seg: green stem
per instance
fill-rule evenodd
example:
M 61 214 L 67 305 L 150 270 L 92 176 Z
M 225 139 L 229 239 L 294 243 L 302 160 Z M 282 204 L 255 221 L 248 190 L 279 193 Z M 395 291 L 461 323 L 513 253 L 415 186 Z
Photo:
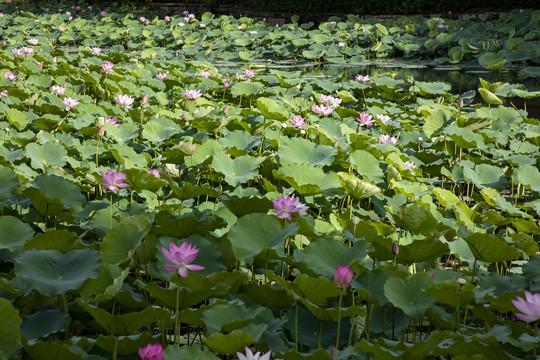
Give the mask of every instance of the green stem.
M 180 336 L 180 313 L 179 309 L 180 291 L 180 284 L 178 280 L 177 287 L 176 305 L 175 314 L 175 344 L 179 344 Z
M 113 358 L 111 359 L 115 360 L 117 359 L 117 355 L 118 341 L 118 337 L 115 336 L 115 339 L 113 351 Z
M 297 352 L 298 350 L 298 303 L 296 303 L 295 321 L 295 346 Z
M 341 290 L 340 293 L 338 307 L 338 325 L 337 330 L 336 347 L 336 351 L 339 347 L 340 330 L 341 316 L 341 310 L 342 298 L 343 290 Z
M 111 192 L 110 199 L 110 229 L 112 229 L 112 205 L 113 195 Z

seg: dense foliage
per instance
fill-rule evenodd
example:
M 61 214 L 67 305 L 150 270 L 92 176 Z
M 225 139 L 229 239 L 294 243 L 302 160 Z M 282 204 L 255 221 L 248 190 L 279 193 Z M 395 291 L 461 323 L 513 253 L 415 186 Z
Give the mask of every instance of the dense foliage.
M 33 9 L 9 5 L 0 16 L 0 129 L 0 231 L 0 358 L 65 359 L 149 358 L 192 359 L 247 358 L 254 358 L 248 345 L 283 359 L 419 359 L 451 356 L 455 359 L 534 359 L 537 351 L 540 292 L 539 226 L 540 204 L 540 122 L 523 109 L 503 105 L 508 98 L 532 99 L 540 95 L 517 84 L 480 82 L 482 103 L 473 102 L 476 91 L 452 95 L 449 84 L 396 77 L 395 73 L 311 77 L 285 66 L 293 60 L 345 64 L 395 56 L 424 56 L 438 63 L 475 63 L 496 71 L 512 65 L 529 65 L 521 70 L 522 75 L 538 76 L 538 44 L 540 12 L 515 11 L 494 22 L 446 21 L 439 19 L 402 18 L 395 24 L 351 17 L 347 22 L 325 23 L 316 28 L 294 24 L 278 28 L 247 18 L 179 15 L 162 18 L 81 6 Z

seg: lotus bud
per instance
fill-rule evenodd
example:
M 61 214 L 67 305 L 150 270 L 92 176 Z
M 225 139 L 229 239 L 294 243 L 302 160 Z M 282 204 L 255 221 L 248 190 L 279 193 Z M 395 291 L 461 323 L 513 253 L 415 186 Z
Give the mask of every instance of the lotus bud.
M 337 140 L 333 143 L 333 147 L 337 148 L 339 144 L 339 141 Z
M 143 105 L 148 103 L 148 97 L 146 93 L 144 94 L 143 95 L 141 100 L 141 104 L 143 104 Z
M 462 108 L 464 104 L 464 103 L 463 99 L 460 99 L 459 102 L 459 107 Z
M 54 64 L 55 63 L 57 62 L 57 57 L 56 56 L 52 58 L 54 59 L 52 60 Z
M 393 255 L 396 256 L 397 256 L 399 252 L 399 248 L 397 243 L 393 241 L 391 249 Z
M 103 125 L 102 124 L 99 128 L 98 135 L 101 137 L 103 137 L 105 133 L 105 129 Z
M 223 87 L 227 88 L 228 86 L 229 88 L 229 84 L 226 80 L 224 83 L 223 81 Z
M 306 131 L 302 129 L 300 132 L 301 135 L 305 135 L 306 133 Z
M 183 113 L 181 117 L 181 120 L 185 122 L 186 120 L 185 114 Z
M 330 360 L 338 360 L 338 354 L 336 349 L 334 345 L 332 345 L 330 349 L 330 355 L 329 353 Z
M 432 278 L 430 279 L 434 279 L 434 273 L 430 273 L 429 276 Z
M 225 115 L 228 111 L 228 106 L 225 106 L 224 110 L 223 111 Z

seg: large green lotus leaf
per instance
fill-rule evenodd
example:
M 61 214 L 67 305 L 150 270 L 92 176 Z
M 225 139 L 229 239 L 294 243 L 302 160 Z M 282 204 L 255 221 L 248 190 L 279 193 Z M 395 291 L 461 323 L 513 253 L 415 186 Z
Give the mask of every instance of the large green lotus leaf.
M 371 250 L 372 246 L 367 241 L 359 240 L 351 247 L 338 240 L 330 238 L 322 238 L 310 243 L 304 250 L 302 254 L 303 260 L 310 269 L 316 273 L 329 278 L 333 277 L 334 271 L 341 265 L 349 266 L 358 261 L 362 261 L 366 255 L 366 251 Z
M 201 320 L 204 321 L 207 335 L 208 335 L 218 332 L 227 333 L 245 326 L 256 319 L 259 319 L 254 322 L 261 322 L 261 320 L 271 321 L 273 317 L 270 309 L 259 306 L 253 306 L 247 309 L 244 305 L 234 304 L 216 304 L 203 312 L 201 316 Z
M 369 182 L 360 179 L 354 175 L 344 172 L 338 172 L 337 175 L 339 181 L 347 192 L 347 193 L 357 199 L 361 199 L 368 198 L 378 193 L 382 190 Z
M 343 195 L 344 193 L 343 189 L 335 173 L 331 171 L 325 172 L 322 168 L 313 166 L 306 164 L 289 164 L 281 167 L 277 170 L 272 171 L 275 177 L 286 181 L 301 195 L 307 196 L 322 193 L 329 195 Z
M 47 167 L 51 165 L 62 167 L 66 164 L 67 152 L 63 145 L 57 142 L 50 141 L 42 145 L 37 143 L 31 143 L 26 146 L 26 153 L 27 157 L 31 160 L 31 165 L 34 169 L 38 169 L 43 170 Z
M 117 127 L 113 124 L 105 123 L 104 126 L 105 132 L 105 136 L 114 140 L 119 143 L 127 143 L 139 134 L 139 128 L 137 125 L 130 123 L 124 123 L 120 125 L 122 126 Z
M 437 95 L 441 95 L 448 94 L 451 89 L 451 85 L 443 82 L 427 82 L 415 81 L 414 84 L 409 90 L 412 91 L 418 92 L 422 95 L 428 95 L 426 94 Z
M 135 191 L 139 191 L 146 190 L 153 192 L 157 192 L 162 186 L 166 184 L 164 180 L 162 180 L 156 176 L 146 169 L 141 169 L 134 168 L 130 169 L 126 169 L 123 173 L 127 174 L 126 183 L 130 184 Z
M 381 181 L 384 175 L 383 170 L 379 166 L 379 161 L 370 153 L 364 150 L 357 150 L 352 153 L 350 157 L 350 161 L 354 166 L 359 175 L 372 181 L 377 183 Z
M 229 354 L 239 352 L 245 352 L 245 347 L 246 347 L 258 342 L 268 325 L 264 324 L 252 324 L 241 329 L 235 330 L 227 334 L 215 333 L 203 340 L 206 345 L 212 350 L 220 354 Z
M 290 307 L 294 301 L 287 293 L 284 289 L 279 289 L 267 284 L 260 285 L 254 282 L 250 282 L 247 286 L 242 287 L 240 292 L 242 297 L 252 301 L 261 306 L 284 309 Z
M 532 218 L 532 215 L 525 212 L 516 207 L 502 197 L 499 191 L 488 187 L 484 187 L 480 192 L 480 193 L 488 205 L 497 207 L 504 211 L 511 216 L 521 217 L 529 219 Z
M 463 172 L 465 181 L 474 183 L 476 185 L 480 188 L 489 187 L 500 191 L 506 188 L 507 182 L 508 184 L 508 179 L 505 174 L 500 167 L 495 166 L 487 164 L 480 164 L 475 166 L 474 170 L 468 167 L 464 167 Z
M 147 167 L 148 162 L 148 158 L 142 153 L 137 153 L 132 147 L 122 144 L 114 144 L 108 146 L 108 149 L 112 154 L 116 161 L 126 169 L 135 167 L 139 168 L 143 168 Z
M 181 187 L 178 187 L 169 182 L 169 184 L 172 190 L 172 197 L 176 198 L 183 201 L 184 200 L 192 199 L 202 195 L 205 195 L 216 198 L 218 197 L 218 192 L 212 188 L 209 184 L 204 184 L 200 186 L 194 185 L 188 182 L 184 182 Z
M 449 252 L 449 245 L 436 239 L 426 239 L 424 240 L 416 240 L 409 244 L 405 245 L 399 247 L 399 253 L 397 258 L 397 262 L 410 265 L 414 263 L 425 262 L 432 263 L 444 254 Z
M 456 143 L 458 147 L 465 148 L 479 148 L 485 146 L 483 136 L 479 134 L 474 133 L 469 127 L 458 127 L 455 123 L 445 128 L 445 134 L 449 135 Z
M 21 131 L 26 127 L 29 122 L 25 113 L 24 113 L 19 110 L 12 108 L 11 108 L 7 110 L 5 114 L 8 121 L 13 125 L 20 131 Z
M 63 229 L 60 230 L 50 229 L 43 233 L 39 233 L 31 240 L 27 242 L 24 247 L 27 250 L 33 249 L 42 250 L 56 250 L 63 253 L 67 253 L 72 250 L 81 249 L 86 247 L 82 242 L 80 237 L 76 233 Z
M 425 235 L 428 235 L 436 230 L 437 226 L 437 221 L 429 209 L 421 205 L 413 203 L 411 203 L 397 209 L 392 216 L 397 226 L 405 230 Z
M 149 344 L 160 342 L 160 335 L 153 335 L 147 331 L 136 335 L 120 336 L 112 336 L 114 335 L 105 336 L 100 333 L 96 340 L 91 342 L 91 344 L 95 344 L 102 349 L 112 354 L 116 348 L 118 355 L 128 355 L 137 353 L 140 348 L 145 347 Z
M 129 268 L 122 270 L 119 266 L 112 264 L 101 264 L 100 271 L 98 278 L 90 279 L 84 283 L 80 290 L 81 298 L 86 301 L 97 302 L 107 301 L 114 298 L 120 291 L 126 277 L 128 276 Z
M 395 306 L 403 310 L 412 320 L 415 324 L 423 320 L 425 311 L 436 301 L 431 295 L 424 294 L 424 290 L 430 286 L 432 281 L 430 277 L 427 273 L 417 273 L 410 278 L 407 282 L 397 277 L 392 277 L 387 280 L 384 285 L 384 292 L 389 301 Z
M 153 143 L 158 144 L 170 138 L 174 135 L 181 130 L 179 126 L 171 120 L 164 118 L 153 118 L 144 125 L 142 132 L 142 136 Z
M 16 256 L 15 261 L 15 276 L 14 280 L 17 287 L 25 289 L 36 289 L 43 295 L 54 297 L 58 294 L 65 294 L 68 290 L 77 289 L 88 279 L 97 277 L 99 274 L 99 269 L 101 262 L 99 254 L 96 250 L 90 249 L 74 250 L 66 254 L 60 252 L 55 250 L 39 250 L 31 249 Z
M 432 295 L 439 304 L 446 304 L 456 308 L 462 308 L 473 302 L 475 299 L 475 295 L 474 291 L 476 287 L 470 283 L 461 284 L 456 280 L 450 280 L 441 282 L 430 287 L 425 291 L 427 295 Z
M 3 359 L 9 359 L 11 354 L 18 348 L 21 335 L 20 329 L 22 321 L 19 315 L 19 311 L 13 307 L 10 300 L 0 297 L 0 312 L 2 315 L 2 327 L 0 327 L 0 357 Z
M 337 152 L 337 151 L 334 147 L 326 145 L 316 145 L 312 142 L 303 138 L 285 138 L 282 144 L 279 148 L 278 154 L 280 158 L 280 162 L 282 165 L 293 164 L 309 164 L 313 166 L 322 166 L 331 165 Z
M 426 118 L 423 128 L 424 132 L 428 138 L 431 138 L 432 136 L 440 134 L 443 128 L 451 122 L 452 117 L 452 113 L 447 110 L 437 110 L 430 113 Z
M 476 259 L 487 262 L 499 262 L 519 259 L 521 257 L 521 253 L 498 236 L 487 234 L 476 233 L 464 238 Z
M 540 67 L 536 67 L 529 66 L 522 68 L 519 72 L 520 75 L 526 77 L 540 77 Z
M 13 170 L 3 165 L 0 169 L 0 201 L 4 201 L 14 194 L 14 192 L 19 186 L 19 180 L 17 176 L 13 171 Z
M 503 103 L 501 99 L 496 95 L 488 90 L 484 88 L 479 88 L 478 90 L 483 99 L 487 104 L 494 105 L 502 105 Z
M 84 353 L 77 348 L 68 343 L 65 343 L 58 340 L 54 342 L 38 340 L 37 342 L 27 343 L 24 347 L 25 352 L 29 355 L 31 359 L 42 360 L 56 360 L 60 359 L 71 360 L 79 360 L 83 359 Z
M 132 258 L 136 248 L 149 231 L 152 224 L 152 219 L 143 215 L 136 215 L 122 221 L 121 223 L 109 230 L 102 241 L 100 249 L 101 257 L 104 263 L 115 264 L 119 264 Z
M 530 165 L 522 165 L 517 169 L 518 177 L 522 184 L 526 186 L 530 186 L 532 190 L 537 191 L 535 192 L 540 192 L 540 173 L 537 167 Z
M 248 214 L 255 213 L 264 213 L 266 214 L 269 210 L 273 209 L 273 205 L 272 201 L 265 197 L 233 197 L 222 201 L 226 208 L 230 210 L 235 216 L 240 217 Z
M 275 119 L 281 121 L 286 121 L 289 115 L 286 109 L 280 105 L 274 100 L 270 98 L 263 97 L 259 97 L 255 104 L 263 116 L 268 119 Z
M 15 253 L 18 253 L 23 250 L 26 242 L 34 236 L 34 232 L 30 225 L 21 221 L 15 217 L 7 215 L 2 215 L 0 218 L 0 249 L 7 249 Z
M 223 152 L 221 152 L 214 155 L 212 163 L 212 168 L 216 171 L 223 173 L 225 177 L 225 181 L 230 185 L 234 187 L 247 182 L 257 176 L 258 172 L 257 170 L 259 165 L 256 159 L 248 155 L 238 157 L 234 159 L 231 158 Z
M 351 284 L 352 288 L 357 290 L 360 296 L 365 300 L 369 302 L 377 303 L 381 306 L 385 305 L 389 301 L 384 294 L 384 289 L 381 284 L 385 283 L 387 279 L 391 277 L 390 275 L 378 270 L 374 271 L 368 271 L 364 272 L 357 277 Z
M 283 248 L 285 243 L 286 238 L 297 233 L 298 229 L 298 224 L 294 223 L 290 224 L 286 229 L 282 229 L 280 221 L 270 215 L 258 213 L 246 215 L 238 219 L 236 223 L 232 225 L 227 236 L 231 244 L 236 259 L 242 261 L 251 262 L 255 256 L 270 249 L 276 250 L 279 256 L 284 256 Z
M 150 326 L 163 318 L 167 319 L 171 317 L 171 313 L 165 309 L 157 308 L 147 308 L 142 311 L 138 311 L 119 315 L 113 315 L 107 311 L 94 305 L 84 302 L 77 298 L 77 303 L 90 313 L 95 320 L 109 333 L 116 336 L 133 334 L 138 332 L 141 328 Z
M 259 82 L 239 82 L 234 84 L 231 88 L 231 94 L 235 97 L 241 96 L 245 96 L 249 97 L 255 95 L 261 91 L 265 86 L 265 85 Z
M 190 360 L 194 359 L 199 360 L 220 360 L 220 358 L 208 351 L 201 350 L 200 346 L 186 346 L 168 345 L 164 352 L 165 359 L 186 360 Z
M 86 197 L 82 195 L 79 187 L 60 176 L 42 174 L 35 178 L 33 186 L 24 190 L 24 194 L 30 198 L 37 211 L 44 215 L 55 216 L 68 209 L 74 212 L 80 212 L 86 203 Z
M 220 217 L 213 214 L 209 215 L 196 216 L 193 214 L 187 214 L 179 217 L 172 218 L 165 221 L 158 226 L 154 226 L 152 229 L 152 233 L 178 238 L 183 238 L 188 236 L 191 234 L 206 234 L 219 228 L 227 227 L 227 222 Z
M 223 137 L 218 140 L 218 143 L 225 148 L 235 148 L 241 150 L 249 150 L 259 143 L 259 139 L 254 141 L 254 137 L 248 132 L 244 130 L 235 130 L 228 133 Z
M 30 315 L 23 316 L 21 330 L 21 334 L 25 336 L 29 340 L 35 340 L 41 337 L 45 337 L 51 334 L 67 330 L 70 320 L 70 316 L 63 309 L 55 308 L 44 308 Z
M 192 143 L 186 142 L 180 145 L 180 149 L 185 155 L 184 159 L 186 166 L 192 166 L 199 165 L 203 163 L 212 156 L 218 153 L 222 153 L 223 149 L 218 141 L 211 139 L 209 139 L 201 145 L 193 145 Z

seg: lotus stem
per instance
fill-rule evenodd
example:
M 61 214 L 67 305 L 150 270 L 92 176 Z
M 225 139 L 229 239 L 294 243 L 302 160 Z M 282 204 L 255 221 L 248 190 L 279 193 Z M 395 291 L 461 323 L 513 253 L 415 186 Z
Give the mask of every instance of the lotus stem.
M 178 279 L 177 288 L 176 300 L 175 319 L 175 344 L 179 344 L 181 332 L 180 325 L 181 325 L 180 320 L 179 302 L 180 298 L 180 282 Z
M 298 303 L 296 303 L 295 320 L 295 348 L 298 353 Z
M 342 298 L 343 290 L 340 291 L 338 306 L 338 323 L 337 328 L 336 347 L 336 351 L 339 347 L 340 332 L 341 314 L 341 310 Z

